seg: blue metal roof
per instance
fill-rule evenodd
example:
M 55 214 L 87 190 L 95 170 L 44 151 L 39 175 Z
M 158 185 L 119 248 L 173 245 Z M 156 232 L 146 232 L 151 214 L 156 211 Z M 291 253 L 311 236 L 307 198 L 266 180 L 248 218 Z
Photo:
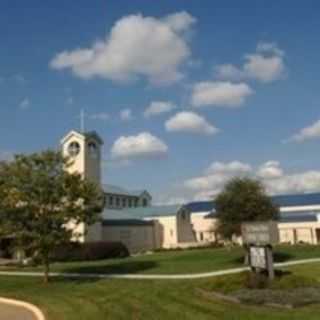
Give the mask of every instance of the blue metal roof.
M 320 193 L 308 193 L 304 194 L 281 195 L 271 196 L 272 202 L 281 207 L 305 206 L 314 205 L 320 205 Z M 213 200 L 211 201 L 205 201 L 193 202 L 186 204 L 186 208 L 188 208 L 192 213 L 203 212 L 209 212 L 215 209 L 215 205 Z
M 282 195 L 272 196 L 272 201 L 276 204 L 281 207 L 300 206 L 316 205 L 320 205 L 320 193 L 307 193 L 305 194 L 300 194 Z
M 140 196 L 145 192 L 147 191 L 143 190 L 128 190 L 124 188 L 117 186 L 109 184 L 105 184 L 101 187 L 103 187 L 104 192 L 109 194 L 120 195 L 138 197 Z
M 280 219 L 279 221 L 283 223 L 305 222 L 316 222 L 318 221 L 317 216 L 315 213 L 303 212 L 297 212 L 293 213 L 281 213 L 280 215 Z
M 112 220 L 113 219 L 117 220 L 122 219 L 140 219 L 158 217 L 175 216 L 179 210 L 183 206 L 179 205 L 167 205 L 165 206 L 158 206 L 144 207 L 130 208 L 118 210 L 110 209 L 106 208 L 102 214 L 104 219 Z
M 117 219 L 109 220 L 111 219 L 106 219 L 102 221 L 102 225 L 105 226 L 144 226 L 153 225 L 154 222 L 153 221 L 149 221 L 132 219 Z
M 214 208 L 214 202 L 212 201 L 200 201 L 198 202 L 194 202 L 188 203 L 185 207 L 193 213 L 202 212 L 209 212 L 213 210 Z

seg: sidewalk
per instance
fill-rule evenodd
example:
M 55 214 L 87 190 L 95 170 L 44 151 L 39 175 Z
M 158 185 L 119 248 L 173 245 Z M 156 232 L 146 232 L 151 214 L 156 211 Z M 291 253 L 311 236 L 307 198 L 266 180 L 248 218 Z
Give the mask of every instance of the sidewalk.
M 169 275 L 163 274 L 109 274 L 87 273 L 74 273 L 52 272 L 50 273 L 50 277 L 82 278 L 86 279 L 90 278 L 103 279 L 126 279 L 149 280 L 169 280 L 196 279 L 212 277 L 231 274 L 239 273 L 244 271 L 249 270 L 249 267 L 242 267 L 238 268 L 235 268 L 215 271 L 203 273 L 193 274 L 173 274 Z M 0 271 L 0 276 L 14 276 L 37 277 L 43 277 L 43 273 L 41 272 Z M 274 267 L 284 267 L 296 265 L 320 262 L 320 258 L 315 258 L 311 259 L 308 259 L 291 261 L 282 263 L 276 263 Z

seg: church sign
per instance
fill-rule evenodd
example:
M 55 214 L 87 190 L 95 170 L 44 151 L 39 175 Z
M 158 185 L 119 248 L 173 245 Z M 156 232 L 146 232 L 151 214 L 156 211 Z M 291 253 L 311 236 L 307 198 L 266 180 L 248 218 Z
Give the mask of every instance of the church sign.
M 279 233 L 277 223 L 274 221 L 269 221 L 265 222 L 260 222 L 246 223 L 242 224 L 242 237 L 243 243 L 248 245 L 252 244 L 259 245 L 274 245 L 279 243 Z
M 243 243 L 248 246 L 249 254 L 249 261 L 252 272 L 258 273 L 262 271 L 266 271 L 270 279 L 274 279 L 274 271 L 273 262 L 272 245 L 279 243 L 279 233 L 277 223 L 274 221 L 268 221 L 264 222 L 243 223 L 241 227 Z

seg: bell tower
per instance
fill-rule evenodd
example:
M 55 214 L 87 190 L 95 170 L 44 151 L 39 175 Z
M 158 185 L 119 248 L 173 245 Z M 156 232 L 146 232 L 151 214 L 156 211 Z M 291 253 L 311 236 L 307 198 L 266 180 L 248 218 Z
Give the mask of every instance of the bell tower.
M 70 131 L 61 141 L 61 147 L 63 156 L 70 158 L 70 163 L 66 170 L 70 173 L 78 173 L 84 178 L 101 186 L 101 152 L 103 141 L 95 131 L 82 133 L 75 131 Z M 94 242 L 102 240 L 102 226 L 101 222 L 98 222 L 93 225 L 88 226 L 83 223 L 75 227 L 70 221 L 70 227 L 78 234 L 82 234 L 78 241 L 83 242 Z
M 100 185 L 101 185 L 101 153 L 103 141 L 95 131 L 90 132 L 82 133 L 75 131 L 71 131 L 61 140 L 62 152 L 63 156 L 69 157 L 71 160 L 70 166 L 66 169 L 71 173 L 79 173 L 82 177 Z

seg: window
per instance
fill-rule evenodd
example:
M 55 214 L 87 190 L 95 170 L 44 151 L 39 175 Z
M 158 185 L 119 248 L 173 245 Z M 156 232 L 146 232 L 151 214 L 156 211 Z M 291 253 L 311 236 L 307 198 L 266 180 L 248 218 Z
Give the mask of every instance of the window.
M 132 199 L 129 199 L 129 206 L 131 209 L 132 205 Z
M 91 142 L 88 143 L 88 147 L 89 155 L 94 158 L 97 158 L 98 156 L 98 148 L 96 144 L 96 143 L 91 141 Z
M 148 203 L 148 200 L 144 198 L 143 201 L 143 207 L 147 207 Z
M 126 207 L 126 198 L 123 198 L 122 201 L 122 207 Z
M 110 196 L 109 199 L 109 205 L 112 206 L 113 206 L 113 199 L 114 201 L 113 196 Z
M 134 206 L 137 207 L 138 207 L 138 201 L 137 197 L 134 201 Z
M 203 232 L 201 232 L 199 233 L 200 237 L 200 241 L 203 241 L 204 240 L 204 236 Z
M 120 207 L 120 199 L 118 196 L 116 199 L 116 206 L 119 207 Z

